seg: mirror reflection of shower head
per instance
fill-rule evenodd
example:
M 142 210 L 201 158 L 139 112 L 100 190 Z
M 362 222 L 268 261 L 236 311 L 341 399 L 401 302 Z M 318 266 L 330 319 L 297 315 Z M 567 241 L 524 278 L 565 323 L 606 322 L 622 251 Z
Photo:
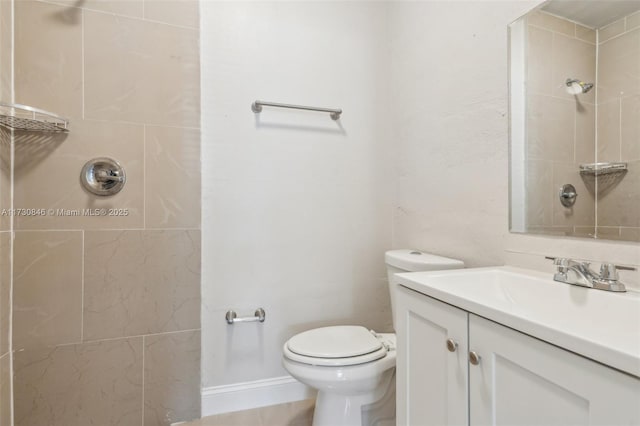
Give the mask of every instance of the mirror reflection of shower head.
M 593 88 L 594 84 L 592 83 L 586 83 L 580 80 L 576 79 L 568 78 L 565 83 L 566 85 L 566 89 L 567 93 L 575 95 L 589 92 Z

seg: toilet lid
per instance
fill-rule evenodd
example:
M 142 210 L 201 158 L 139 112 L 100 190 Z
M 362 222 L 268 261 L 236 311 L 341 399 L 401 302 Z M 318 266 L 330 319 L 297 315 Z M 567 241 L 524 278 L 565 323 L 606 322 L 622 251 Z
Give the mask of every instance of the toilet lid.
M 379 339 L 375 337 L 372 333 L 365 328 L 360 326 L 335 326 L 314 329 L 299 334 L 291 338 L 287 343 L 287 348 L 292 352 L 296 354 L 309 357 L 324 358 L 343 358 L 359 356 L 381 350 L 383 346 Z

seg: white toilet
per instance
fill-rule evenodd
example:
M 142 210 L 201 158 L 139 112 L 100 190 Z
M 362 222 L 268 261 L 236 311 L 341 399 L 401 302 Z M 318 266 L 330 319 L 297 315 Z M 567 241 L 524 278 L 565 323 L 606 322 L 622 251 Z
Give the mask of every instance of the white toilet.
M 286 370 L 299 381 L 318 390 L 313 421 L 313 426 L 342 426 L 395 425 L 395 333 L 376 333 L 360 326 L 335 326 L 314 329 L 295 335 L 284 344 L 283 355 L 283 364 Z M 394 273 L 464 268 L 464 262 L 411 250 L 392 250 L 385 253 L 391 299 L 392 316 L 395 328 L 395 296 L 392 279 Z

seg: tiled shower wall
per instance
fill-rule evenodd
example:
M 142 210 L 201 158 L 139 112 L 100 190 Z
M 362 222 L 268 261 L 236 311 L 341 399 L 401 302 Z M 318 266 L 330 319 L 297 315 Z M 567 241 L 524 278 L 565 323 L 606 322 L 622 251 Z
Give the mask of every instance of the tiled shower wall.
M 640 241 L 640 123 L 637 118 L 640 114 L 640 11 L 628 16 L 595 31 L 569 21 L 538 11 L 527 15 L 527 41 L 529 51 L 527 69 L 528 98 L 527 183 L 528 190 L 527 217 L 529 231 L 549 233 Z M 629 170 L 626 174 L 616 174 L 599 177 L 597 183 L 593 177 L 579 175 L 579 166 L 585 162 L 628 162 Z M 563 84 L 567 77 L 596 83 L 593 91 L 575 96 L 565 93 Z M 579 195 L 574 208 L 563 208 L 558 199 L 558 189 L 565 183 L 573 183 Z
M 14 204 L 17 209 L 43 209 L 34 215 L 15 217 L 13 305 L 14 407 L 15 426 L 162 425 L 200 417 L 200 139 L 199 13 L 197 1 L 132 0 L 94 1 L 59 0 L 50 2 L 15 0 L 15 100 L 71 118 L 69 134 L 15 134 Z M 121 163 L 128 177 L 124 189 L 113 197 L 97 197 L 82 190 L 79 177 L 83 164 L 95 157 L 112 157 Z M 106 215 L 84 216 L 83 209 L 105 209 Z
M 10 337 L 11 321 L 11 288 L 12 282 L 11 265 L 12 225 L 10 216 L 0 214 L 0 425 L 10 425 L 12 416 L 11 371 L 12 354 Z M 12 45 L 13 24 L 11 19 L 13 3 L 6 1 L 0 1 L 0 101 L 8 102 L 12 101 L 13 93 L 13 68 Z M 11 195 L 13 174 L 12 169 L 12 135 L 8 130 L 0 127 L 0 212 L 11 208 L 12 199 Z
M 598 120 L 597 157 L 599 162 L 627 162 L 629 171 L 625 174 L 608 175 L 598 179 L 598 192 L 597 215 L 598 234 L 603 237 L 612 237 L 635 241 L 640 241 L 640 62 L 640 12 L 636 12 L 599 30 L 599 62 L 597 92 L 598 96 Z
M 579 175 L 579 164 L 595 162 L 595 90 L 576 96 L 565 93 L 565 82 L 567 78 L 574 78 L 589 82 L 596 82 L 596 31 L 540 11 L 527 15 L 527 114 L 526 120 L 527 132 L 527 230 L 533 232 L 556 233 L 560 235 L 582 235 L 593 234 L 595 225 L 594 188 L 587 185 Z M 574 206 L 570 208 L 562 207 L 558 197 L 558 189 L 564 184 L 574 184 L 579 195 Z

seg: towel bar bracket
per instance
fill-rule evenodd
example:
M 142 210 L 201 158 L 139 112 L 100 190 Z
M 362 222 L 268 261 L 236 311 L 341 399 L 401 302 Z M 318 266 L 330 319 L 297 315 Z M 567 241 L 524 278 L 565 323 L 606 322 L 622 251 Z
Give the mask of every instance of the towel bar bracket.
M 255 311 L 254 316 L 248 317 L 237 317 L 237 313 L 232 310 L 227 311 L 225 315 L 225 319 L 228 324 L 231 325 L 235 323 L 242 322 L 261 322 L 261 323 L 265 322 L 266 317 L 266 313 L 263 308 L 259 308 Z

